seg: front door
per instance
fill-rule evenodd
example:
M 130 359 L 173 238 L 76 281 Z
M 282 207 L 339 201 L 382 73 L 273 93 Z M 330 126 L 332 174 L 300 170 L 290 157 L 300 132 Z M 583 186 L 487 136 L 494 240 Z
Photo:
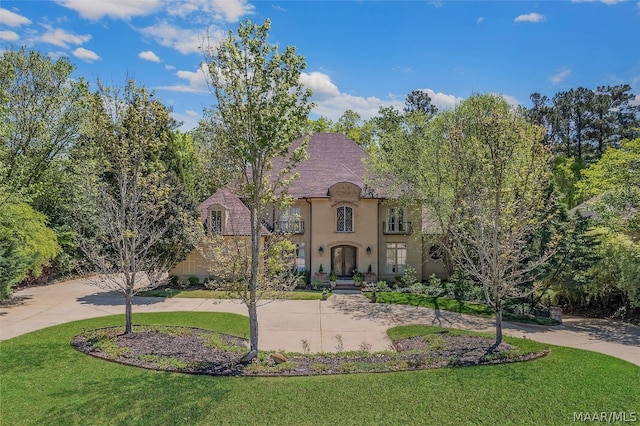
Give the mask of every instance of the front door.
M 343 278 L 353 277 L 353 272 L 356 268 L 356 247 L 345 245 L 333 247 L 331 250 L 331 266 L 336 275 Z

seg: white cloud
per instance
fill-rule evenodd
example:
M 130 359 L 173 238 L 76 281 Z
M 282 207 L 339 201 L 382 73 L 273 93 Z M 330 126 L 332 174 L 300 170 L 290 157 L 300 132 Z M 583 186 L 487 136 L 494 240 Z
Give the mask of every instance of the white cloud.
M 27 18 L 9 10 L 8 9 L 0 8 L 0 23 L 7 26 L 12 27 L 18 27 L 22 25 L 26 25 L 31 24 L 31 21 Z
M 184 84 L 153 87 L 157 90 L 165 90 L 181 92 L 200 93 L 209 93 L 209 89 L 207 84 L 208 80 L 208 70 L 206 64 L 202 63 L 196 72 L 182 70 L 176 71 L 176 76 L 183 80 L 187 80 L 188 84 Z
M 70 44 L 75 45 L 80 45 L 90 40 L 91 40 L 92 36 L 88 34 L 83 35 L 79 35 L 74 33 L 68 32 L 63 29 L 54 29 L 48 26 L 48 31 L 39 37 L 39 41 L 55 45 L 59 47 L 68 48 Z
M 200 16 L 204 16 L 213 17 L 214 20 L 229 22 L 237 22 L 243 16 L 250 14 L 254 11 L 255 7 L 244 0 L 179 0 L 174 2 L 166 9 L 170 15 L 179 16 L 183 18 L 187 17 L 195 13 Z
M 150 51 L 143 51 L 138 54 L 138 57 L 145 60 L 158 63 L 159 62 L 161 62 L 160 58 L 152 51 L 148 50 Z
M 482 23 L 483 21 L 484 23 L 485 18 L 483 17 L 478 17 L 476 21 L 476 25 L 477 23 L 478 25 Z
M 4 30 L 6 31 L 0 31 L 0 40 L 11 41 L 15 41 L 19 40 L 19 38 L 18 34 L 12 31 Z
M 328 75 L 319 72 L 303 73 L 300 76 L 300 82 L 307 87 L 312 90 L 316 99 L 323 99 L 341 95 L 336 85 L 332 83 Z
M 572 71 L 570 68 L 566 68 L 561 70 L 552 76 L 550 79 L 554 84 L 557 84 L 569 77 Z
M 564 80 L 571 75 L 571 68 L 565 68 L 552 75 L 550 79 L 552 83 L 557 84 Z
M 381 106 L 391 106 L 401 110 L 404 106 L 404 102 L 392 96 L 387 99 L 382 99 L 374 96 L 368 97 L 357 96 L 340 92 L 339 88 L 333 83 L 328 75 L 320 72 L 312 72 L 308 73 L 302 73 L 300 79 L 305 86 L 313 90 L 314 94 L 312 99 L 316 104 L 313 110 L 314 114 L 326 117 L 334 121 L 338 119 L 348 109 L 355 111 L 365 120 L 377 115 L 378 111 Z M 461 101 L 461 98 L 439 92 L 437 93 L 430 89 L 421 89 L 428 93 L 431 98 L 434 105 L 441 109 L 448 109 L 452 108 Z
M 544 15 L 543 15 L 536 13 L 528 13 L 530 14 L 525 14 L 517 16 L 514 20 L 516 22 L 522 22 L 539 23 L 544 21 L 545 19 Z
M 191 110 L 187 110 L 182 113 L 172 112 L 171 115 L 174 119 L 183 123 L 180 127 L 180 131 L 188 131 L 194 129 L 197 125 L 201 117 L 199 113 Z
M 92 20 L 98 20 L 105 16 L 117 19 L 122 19 L 127 20 L 134 16 L 142 16 L 150 14 L 160 9 L 162 2 L 161 0 L 98 0 L 54 0 L 59 4 L 65 7 L 76 11 L 84 18 Z
M 176 67 L 172 65 L 165 65 L 165 69 L 168 70 L 174 70 Z
M 219 30 L 212 30 L 208 32 L 204 29 L 197 31 L 189 29 L 182 29 L 172 25 L 165 21 L 163 21 L 157 24 L 140 29 L 142 34 L 155 40 L 163 46 L 171 47 L 184 54 L 197 53 L 202 44 L 206 42 L 207 33 L 211 41 L 212 43 L 220 40 L 226 36 L 226 32 Z
M 431 99 L 433 105 L 434 105 L 440 110 L 447 110 L 452 109 L 458 104 L 463 101 L 463 98 L 452 95 L 448 95 L 441 92 L 436 92 L 428 88 L 423 89 L 418 89 L 427 93 Z
M 94 52 L 90 50 L 81 47 L 79 48 L 78 48 L 73 51 L 73 55 L 77 58 L 82 60 L 86 62 L 93 62 L 100 59 L 100 57 Z

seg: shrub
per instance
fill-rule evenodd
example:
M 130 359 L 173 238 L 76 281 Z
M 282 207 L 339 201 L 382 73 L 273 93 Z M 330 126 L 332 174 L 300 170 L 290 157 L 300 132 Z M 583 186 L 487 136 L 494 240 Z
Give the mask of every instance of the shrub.
M 199 278 L 195 276 L 192 276 L 188 278 L 189 285 L 194 286 L 198 285 L 200 282 Z

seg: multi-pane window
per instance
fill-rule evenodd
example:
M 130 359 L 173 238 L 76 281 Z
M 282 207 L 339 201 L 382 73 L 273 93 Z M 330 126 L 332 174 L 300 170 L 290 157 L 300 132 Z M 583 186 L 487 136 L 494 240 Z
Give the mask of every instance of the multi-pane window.
M 407 248 L 407 243 L 386 243 L 386 273 L 400 274 L 404 273 L 406 268 Z
M 391 207 L 387 209 L 387 232 L 392 233 L 399 233 L 408 231 L 407 227 L 407 223 L 405 220 L 405 212 L 404 208 L 400 207 Z
M 386 211 L 386 221 L 383 222 L 383 233 L 388 234 L 401 234 L 408 235 L 413 233 L 412 222 L 408 221 L 408 213 L 404 207 L 389 207 Z
M 278 224 L 278 228 L 281 232 L 293 234 L 300 234 L 304 233 L 303 223 L 301 219 L 301 207 L 290 207 L 282 212 L 280 220 Z
M 295 255 L 295 263 L 294 267 L 296 272 L 302 272 L 306 270 L 305 255 L 305 244 L 303 243 L 298 243 L 296 244 Z
M 337 224 L 336 228 L 337 232 L 353 232 L 353 208 L 346 206 L 341 206 L 337 208 L 336 215 Z
M 211 210 L 209 220 L 210 225 L 210 229 L 212 234 L 217 234 L 222 233 L 223 229 L 222 228 L 223 212 L 220 210 Z

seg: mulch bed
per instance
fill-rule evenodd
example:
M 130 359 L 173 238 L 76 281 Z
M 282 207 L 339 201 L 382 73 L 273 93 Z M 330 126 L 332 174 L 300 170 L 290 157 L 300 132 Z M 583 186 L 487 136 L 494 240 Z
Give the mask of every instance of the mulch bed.
M 504 343 L 490 353 L 488 351 L 494 341 L 490 338 L 442 333 L 397 340 L 392 343 L 396 351 L 374 352 L 362 351 L 312 354 L 282 353 L 284 358 L 262 351 L 259 358 L 248 364 L 238 362 L 249 349 L 248 340 L 214 332 L 195 328 L 160 326 L 162 327 L 144 326 L 134 328 L 134 332 L 128 335 L 122 334 L 122 327 L 109 328 L 89 331 L 74 337 L 72 344 L 76 349 L 96 357 L 123 364 L 150 369 L 195 374 L 227 376 L 302 376 L 367 372 L 380 372 L 501 363 L 523 361 L 544 356 L 547 352 L 524 354 L 511 345 Z

